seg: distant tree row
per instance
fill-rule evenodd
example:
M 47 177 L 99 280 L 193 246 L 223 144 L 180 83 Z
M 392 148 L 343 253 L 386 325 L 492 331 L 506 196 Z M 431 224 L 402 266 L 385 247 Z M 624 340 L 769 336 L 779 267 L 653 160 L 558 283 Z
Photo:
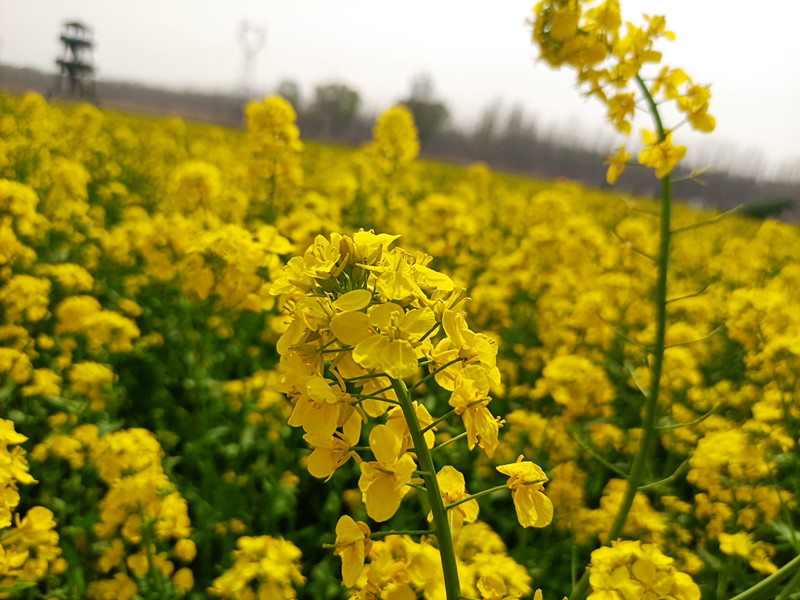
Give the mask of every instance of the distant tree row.
M 277 93 L 291 103 L 298 114 L 298 120 L 303 131 L 314 137 L 331 138 L 352 137 L 347 135 L 364 130 L 364 124 L 359 122 L 365 118 L 361 113 L 361 97 L 357 91 L 341 83 L 335 83 L 317 86 L 314 91 L 314 97 L 310 103 L 303 103 L 299 86 L 293 81 L 285 81 L 277 87 Z M 449 116 L 446 106 L 441 102 L 435 100 L 433 82 L 428 74 L 420 74 L 413 79 L 409 96 L 399 102 L 409 108 L 413 115 L 418 129 L 421 144 L 424 148 L 444 126 Z
M 599 187 L 606 187 L 603 155 L 613 150 L 614 140 L 600 130 L 587 133 L 584 129 L 555 124 L 545 130 L 517 104 L 506 109 L 498 98 L 487 106 L 472 127 L 458 127 L 449 121 L 448 107 L 436 98 L 433 79 L 423 72 L 412 79 L 408 95 L 399 102 L 408 107 L 415 118 L 424 155 L 457 162 L 485 161 L 497 169 L 531 174 L 549 178 L 558 177 L 577 180 Z M 676 198 L 725 209 L 741 204 L 752 204 L 754 211 L 784 212 L 784 217 L 800 218 L 800 201 L 797 184 L 800 180 L 800 163 L 785 163 L 777 173 L 778 182 L 757 180 L 764 167 L 764 157 L 750 151 L 744 154 L 725 144 L 717 148 L 705 148 L 699 168 L 714 164 L 714 170 L 703 178 L 708 185 L 701 187 L 693 183 L 682 184 L 675 189 Z M 370 139 L 375 116 L 363 113 L 360 93 L 346 85 L 335 83 L 317 86 L 310 101 L 304 103 L 297 83 L 286 81 L 276 91 L 294 106 L 298 114 L 298 123 L 305 137 L 346 143 L 355 145 Z M 616 186 L 620 190 L 646 195 L 657 194 L 658 182 L 644 169 L 630 169 Z

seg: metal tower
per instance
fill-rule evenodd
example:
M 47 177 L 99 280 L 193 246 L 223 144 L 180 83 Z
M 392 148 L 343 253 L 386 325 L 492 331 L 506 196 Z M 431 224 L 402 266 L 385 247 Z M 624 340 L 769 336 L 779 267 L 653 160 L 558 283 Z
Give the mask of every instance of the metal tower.
M 241 86 L 241 93 L 246 97 L 250 97 L 253 92 L 253 85 L 255 69 L 255 62 L 258 52 L 263 48 L 266 36 L 265 28 L 252 25 L 247 21 L 243 21 L 240 26 L 239 30 L 238 39 L 242 46 L 244 54 L 244 61 Z
M 63 55 L 55 61 L 61 71 L 56 76 L 53 94 L 61 94 L 63 79 L 69 79 L 69 95 L 84 97 L 94 101 L 96 97 L 92 52 L 94 46 L 92 30 L 86 25 L 76 21 L 63 23 L 60 39 L 63 44 Z

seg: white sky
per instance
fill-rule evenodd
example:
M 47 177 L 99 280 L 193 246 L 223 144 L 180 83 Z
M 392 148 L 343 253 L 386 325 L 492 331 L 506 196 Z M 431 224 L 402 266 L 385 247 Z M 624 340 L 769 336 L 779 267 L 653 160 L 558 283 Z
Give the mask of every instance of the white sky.
M 299 83 L 307 101 L 319 83 L 343 82 L 360 91 L 367 110 L 379 112 L 408 94 L 410 79 L 423 71 L 433 76 L 436 96 L 448 105 L 455 124 L 472 123 L 486 106 L 500 98 L 506 111 L 517 103 L 545 130 L 555 127 L 578 137 L 590 136 L 610 151 L 615 144 L 601 103 L 584 99 L 575 91 L 573 71 L 555 71 L 538 62 L 526 23 L 535 0 L 0 0 L 0 63 L 51 70 L 60 51 L 59 32 L 62 21 L 76 18 L 94 27 L 96 41 L 95 62 L 100 78 L 147 82 L 175 88 L 232 91 L 242 84 L 243 54 L 237 35 L 243 19 L 266 28 L 266 43 L 255 64 L 253 89 L 269 91 L 288 78 Z M 689 145 L 689 157 L 701 162 L 709 153 L 724 154 L 748 171 L 762 161 L 771 173 L 787 163 L 800 163 L 800 49 L 800 0 L 622 0 L 623 18 L 640 23 L 642 12 L 666 15 L 668 27 L 677 33 L 676 43 L 662 42 L 665 64 L 683 68 L 698 82 L 712 84 L 712 113 L 717 119 L 717 130 L 709 136 L 695 136 L 686 128 L 675 133 L 676 141 Z M 639 125 L 650 126 L 645 114 L 640 116 Z

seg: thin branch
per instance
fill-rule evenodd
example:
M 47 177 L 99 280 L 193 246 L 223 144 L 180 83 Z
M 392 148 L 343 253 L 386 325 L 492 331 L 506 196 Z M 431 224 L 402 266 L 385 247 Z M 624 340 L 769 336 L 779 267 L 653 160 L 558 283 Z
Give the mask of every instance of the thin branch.
M 441 422 L 444 421 L 456 413 L 456 409 L 452 409 L 432 422 L 431 424 L 423 428 L 422 431 L 423 434 L 432 429 Z
M 596 314 L 601 321 L 608 326 L 621 338 L 627 341 L 632 344 L 637 346 L 643 349 L 649 353 L 654 352 L 652 347 L 637 341 L 629 337 L 625 334 L 620 331 L 617 327 L 608 321 L 597 311 Z
M 449 511 L 459 505 L 467 502 L 476 500 L 481 497 L 492 493 L 498 491 L 511 489 L 505 484 L 504 484 L 478 492 L 474 494 L 469 495 L 459 500 L 445 506 L 445 509 Z
M 616 237 L 618 241 L 635 252 L 656 263 L 658 262 L 656 258 L 643 251 L 639 249 L 628 241 L 623 239 L 616 231 L 617 230 L 612 230 L 612 234 Z
M 634 211 L 638 212 L 658 218 L 660 218 L 660 213 L 650 211 L 645 209 L 639 208 L 633 200 L 627 198 L 623 198 L 623 200 L 630 209 Z
M 429 529 L 425 530 L 403 530 L 385 531 L 370 533 L 369 538 L 372 539 L 379 539 L 387 536 L 394 535 L 431 535 L 436 533 L 435 529 Z
M 715 280 L 710 280 L 705 283 L 701 289 L 696 292 L 682 296 L 681 296 L 666 300 L 666 303 L 670 303 L 675 302 L 694 297 L 702 295 Z
M 688 174 L 680 177 L 673 178 L 673 183 L 681 182 L 686 181 L 694 181 L 700 185 L 705 185 L 705 182 L 699 179 L 699 177 L 708 173 L 711 172 L 711 167 L 706 168 L 693 170 Z
M 648 389 L 643 385 L 642 385 L 637 376 L 634 368 L 630 364 L 626 362 L 625 367 L 628 371 L 629 376 L 631 377 L 634 383 L 639 390 L 645 398 L 648 398 L 650 393 Z
M 723 326 L 718 326 L 707 335 L 693 340 L 666 345 L 664 348 L 665 350 L 676 347 L 684 346 L 701 342 L 705 341 L 709 339 L 714 336 L 723 329 Z
M 672 235 L 699 228 L 706 226 L 715 224 L 721 220 L 738 212 L 743 209 L 743 205 L 738 205 L 738 206 L 723 212 L 710 219 L 671 230 Z
M 572 431 L 569 431 L 569 435 L 588 453 L 596 460 L 604 466 L 625 479 L 628 479 L 629 475 L 603 457 L 592 448 L 583 440 Z
M 730 600 L 750 600 L 761 597 L 767 590 L 792 574 L 792 572 L 800 566 L 800 554 L 776 572 Z
M 357 399 L 357 404 L 361 404 L 365 400 L 369 399 L 383 402 L 395 405 L 397 405 L 400 403 L 397 401 L 378 396 L 370 395 L 353 394 L 352 396 Z
M 345 346 L 346 347 L 338 348 L 326 349 L 322 350 L 318 350 L 318 353 L 322 354 L 327 353 L 348 352 L 353 350 L 353 347 Z
M 675 479 L 687 469 L 689 465 L 689 459 L 687 458 L 681 463 L 671 475 L 667 477 L 652 483 L 639 486 L 637 490 L 645 490 L 653 488 L 665 483 L 671 482 Z
M 468 435 L 466 431 L 445 441 L 439 444 L 438 446 L 434 446 L 430 451 L 433 453 L 437 452 L 447 446 Z
M 375 373 L 362 375 L 350 378 L 344 378 L 344 381 L 348 382 L 352 382 L 365 379 L 374 378 L 387 377 L 385 373 L 381 372 L 382 373 Z
M 713 414 L 722 404 L 721 402 L 712 407 L 712 408 L 698 418 L 688 422 L 664 426 L 657 426 L 654 428 L 658 431 L 664 431 L 677 429 L 694 425 L 698 424 L 705 420 Z
M 434 333 L 439 326 L 440 328 L 441 324 L 440 323 L 436 323 L 433 327 L 420 338 L 419 342 L 421 342 Z
M 447 363 L 431 372 L 409 388 L 409 392 L 412 391 L 437 374 L 452 365 L 463 360 L 460 358 L 456 358 Z

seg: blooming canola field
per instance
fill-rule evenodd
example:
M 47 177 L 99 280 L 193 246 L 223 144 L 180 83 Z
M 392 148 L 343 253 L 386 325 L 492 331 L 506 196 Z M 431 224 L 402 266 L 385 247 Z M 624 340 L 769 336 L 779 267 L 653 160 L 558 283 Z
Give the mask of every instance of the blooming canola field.
M 276 97 L 247 105 L 245 131 L 103 111 L 89 105 L 49 105 L 41 96 L 0 94 L 0 598 L 449 599 L 454 584 L 464 599 L 562 598 L 589 565 L 591 598 L 730 598 L 776 573 L 800 554 L 800 439 L 800 231 L 792 225 L 673 207 L 663 367 L 648 461 L 618 539 L 609 539 L 643 435 L 641 414 L 651 387 L 659 224 L 656 202 L 560 181 L 541 181 L 494 172 L 481 163 L 464 168 L 421 160 L 414 122 L 406 108 L 394 107 L 377 119 L 372 142 L 354 150 L 301 141 L 292 106 Z M 445 511 L 439 515 L 427 496 L 437 485 Z M 449 545 L 442 542 L 440 516 L 450 524 Z M 782 583 L 798 580 L 796 567 L 780 574 Z

